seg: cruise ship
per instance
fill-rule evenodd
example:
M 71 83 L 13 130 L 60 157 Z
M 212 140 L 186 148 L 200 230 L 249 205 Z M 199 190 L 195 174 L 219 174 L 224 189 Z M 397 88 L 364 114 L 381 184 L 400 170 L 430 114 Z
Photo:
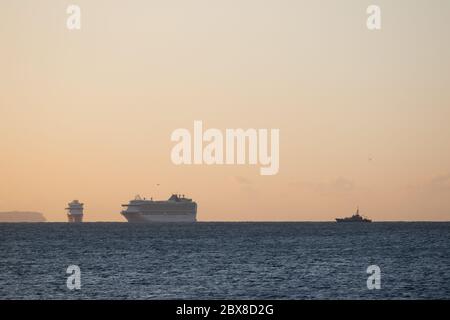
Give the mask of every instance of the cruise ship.
M 369 219 L 364 217 L 359 214 L 359 208 L 357 208 L 357 210 L 355 214 L 354 214 L 350 217 L 340 218 L 336 218 L 336 222 L 340 223 L 343 222 L 371 222 L 373 221 Z
M 173 194 L 167 201 L 158 201 L 151 199 L 149 200 L 138 196 L 127 204 L 121 205 L 127 209 L 120 212 L 127 220 L 129 222 L 145 223 L 160 222 L 196 222 L 197 206 L 196 202 L 192 201 L 192 199 L 187 198 L 183 195 Z
M 67 212 L 68 222 L 73 223 L 73 222 L 77 223 L 82 222 L 83 218 L 83 206 L 85 205 L 77 200 L 73 200 L 73 201 L 69 203 L 67 209 L 66 207 Z

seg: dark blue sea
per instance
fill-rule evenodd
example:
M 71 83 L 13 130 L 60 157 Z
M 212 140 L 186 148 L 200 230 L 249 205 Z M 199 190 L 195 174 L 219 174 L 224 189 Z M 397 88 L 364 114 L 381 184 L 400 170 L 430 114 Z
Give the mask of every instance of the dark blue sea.
M 386 223 L 352 224 L 320 223 L 218 223 L 172 224 L 88 223 L 78 224 L 56 223 L 31 223 L 0 224 L 0 299 L 381 299 L 450 299 L 450 223 Z M 69 276 L 66 272 L 69 265 L 79 265 L 81 289 L 69 290 L 65 282 Z M 380 289 L 368 290 L 366 268 L 376 264 L 380 269 Z

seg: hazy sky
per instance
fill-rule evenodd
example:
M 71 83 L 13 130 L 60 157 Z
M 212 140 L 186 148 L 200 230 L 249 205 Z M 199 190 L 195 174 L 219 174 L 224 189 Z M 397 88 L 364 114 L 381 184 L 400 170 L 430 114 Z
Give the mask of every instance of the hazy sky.
M 289 0 L 142 0 L 48 1 L 1 0 L 0 8 L 0 211 L 23 210 L 41 211 L 50 221 L 66 221 L 65 205 L 76 198 L 85 203 L 85 220 L 126 220 L 120 215 L 121 205 L 137 195 L 166 199 L 173 192 L 187 194 L 199 203 L 198 220 L 329 220 L 351 214 L 359 204 L 362 213 L 376 220 L 450 220 L 450 0 L 371 0 L 311 1 Z M 177 128 L 192 128 L 194 120 L 202 120 L 205 128 L 280 128 L 280 170 L 276 176 L 259 176 L 259 166 L 175 166 L 170 159 L 170 133 Z M 366 27 L 366 7 L 376 3 L 382 8 L 382 31 L 369 31 Z M 66 29 L 66 8 L 70 3 L 81 6 L 82 29 L 77 32 Z

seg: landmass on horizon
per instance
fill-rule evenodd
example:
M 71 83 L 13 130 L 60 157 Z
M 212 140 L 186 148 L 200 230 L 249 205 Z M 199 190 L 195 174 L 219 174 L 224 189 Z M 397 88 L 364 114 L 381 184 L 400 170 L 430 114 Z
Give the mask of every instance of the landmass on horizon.
M 7 222 L 45 222 L 47 221 L 45 217 L 42 213 L 38 212 L 18 211 L 11 211 L 7 212 L 0 212 L 0 223 Z

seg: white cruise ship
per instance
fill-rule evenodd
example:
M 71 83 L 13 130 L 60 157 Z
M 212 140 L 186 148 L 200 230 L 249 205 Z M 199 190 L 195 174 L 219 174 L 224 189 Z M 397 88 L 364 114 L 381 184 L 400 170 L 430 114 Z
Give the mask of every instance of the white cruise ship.
M 139 196 L 132 200 L 127 204 L 121 205 L 126 208 L 120 213 L 130 222 L 137 222 L 141 223 L 154 222 L 196 222 L 197 206 L 196 202 L 192 201 L 192 200 L 176 194 L 174 194 L 166 201 L 155 201 L 152 199 L 148 200 Z

